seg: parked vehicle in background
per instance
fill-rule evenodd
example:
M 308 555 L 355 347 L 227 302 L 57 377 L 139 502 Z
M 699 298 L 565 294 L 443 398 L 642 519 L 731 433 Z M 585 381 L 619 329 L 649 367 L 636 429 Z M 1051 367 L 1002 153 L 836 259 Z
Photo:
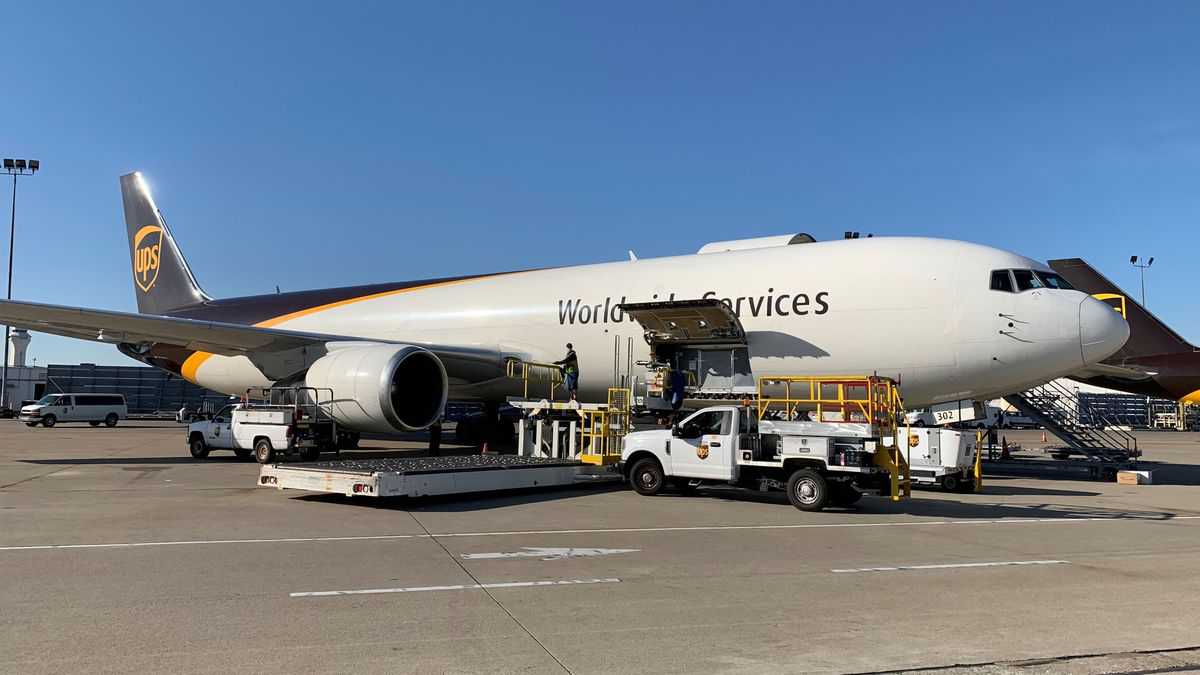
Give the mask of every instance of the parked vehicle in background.
M 1007 429 L 1036 429 L 1041 426 L 1035 420 L 1030 417 L 1015 412 L 1013 413 L 1003 413 L 1001 420 L 1001 427 Z
M 962 429 L 984 429 L 1001 424 L 1002 417 L 1006 417 L 997 407 L 985 404 L 984 409 L 986 415 L 982 418 L 960 422 L 945 423 L 941 425 L 947 428 Z M 907 412 L 905 418 L 907 424 L 913 427 L 931 427 L 940 426 L 934 413 L 926 408 Z
M 59 394 L 47 394 L 33 404 L 22 406 L 19 419 L 28 426 L 34 427 L 40 424 L 47 428 L 55 426 L 58 422 L 86 422 L 95 428 L 102 423 L 108 427 L 115 427 L 120 420 L 127 418 L 128 412 L 124 395 L 118 394 L 77 393 L 63 393 Z

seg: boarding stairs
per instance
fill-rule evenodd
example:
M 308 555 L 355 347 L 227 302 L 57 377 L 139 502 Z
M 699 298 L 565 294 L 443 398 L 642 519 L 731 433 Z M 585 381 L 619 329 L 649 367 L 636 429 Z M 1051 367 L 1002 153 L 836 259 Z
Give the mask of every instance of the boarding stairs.
M 1051 381 L 1018 393 L 1006 396 L 1005 400 L 1023 414 L 1031 418 L 1063 441 L 1066 446 L 1059 454 L 1066 456 L 1080 454 L 1091 460 L 1106 461 L 1127 461 L 1140 455 L 1136 437 L 1085 403 L 1081 403 L 1075 392 L 1056 381 Z

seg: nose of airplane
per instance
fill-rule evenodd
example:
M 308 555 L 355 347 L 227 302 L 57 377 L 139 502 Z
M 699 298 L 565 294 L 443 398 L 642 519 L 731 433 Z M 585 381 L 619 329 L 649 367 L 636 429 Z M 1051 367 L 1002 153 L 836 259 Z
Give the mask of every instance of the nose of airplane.
M 1126 342 L 1130 334 L 1129 326 L 1123 317 L 1110 306 L 1091 297 L 1085 297 L 1080 305 L 1079 314 L 1080 342 L 1083 361 L 1085 365 L 1097 363 L 1117 352 Z

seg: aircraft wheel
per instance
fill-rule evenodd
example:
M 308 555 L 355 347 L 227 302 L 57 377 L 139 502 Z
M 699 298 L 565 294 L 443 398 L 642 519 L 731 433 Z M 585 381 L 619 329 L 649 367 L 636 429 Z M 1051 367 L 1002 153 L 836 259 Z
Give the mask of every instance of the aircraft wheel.
M 210 450 L 203 439 L 198 436 L 190 442 L 189 447 L 190 453 L 193 458 L 200 459 L 206 458 L 209 454 Z

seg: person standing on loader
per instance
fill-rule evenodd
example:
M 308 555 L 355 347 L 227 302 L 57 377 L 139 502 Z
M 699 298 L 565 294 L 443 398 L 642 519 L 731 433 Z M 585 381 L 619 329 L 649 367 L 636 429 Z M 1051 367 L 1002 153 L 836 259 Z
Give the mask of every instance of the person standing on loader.
M 555 365 L 559 365 L 564 376 L 564 386 L 568 390 L 571 401 L 575 401 L 577 396 L 578 381 L 579 373 L 578 359 L 575 351 L 571 343 L 566 343 L 567 353 L 563 359 L 554 362 Z

